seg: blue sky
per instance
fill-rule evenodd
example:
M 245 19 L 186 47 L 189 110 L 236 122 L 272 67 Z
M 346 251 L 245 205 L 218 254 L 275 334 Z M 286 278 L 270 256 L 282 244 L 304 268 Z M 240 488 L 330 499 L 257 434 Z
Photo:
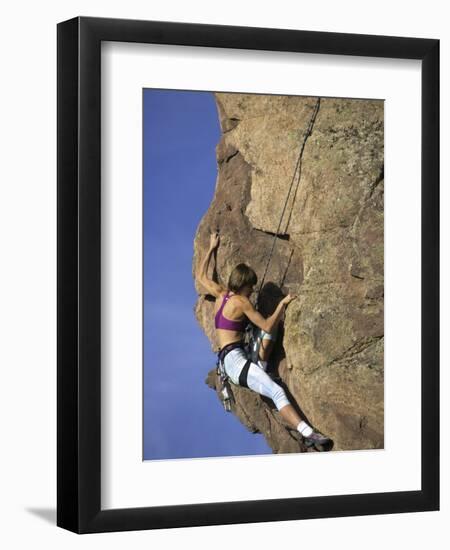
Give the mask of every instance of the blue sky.
M 196 321 L 193 310 L 197 297 L 192 277 L 193 242 L 198 224 L 208 208 L 214 193 L 217 171 L 214 149 L 220 138 L 220 127 L 213 93 L 146 89 L 143 94 L 144 210 L 144 460 L 207 457 L 258 454 L 270 454 L 271 450 L 261 435 L 249 433 L 232 414 L 225 412 L 215 394 L 204 382 L 208 371 L 215 366 L 215 356 L 211 351 L 209 342 Z

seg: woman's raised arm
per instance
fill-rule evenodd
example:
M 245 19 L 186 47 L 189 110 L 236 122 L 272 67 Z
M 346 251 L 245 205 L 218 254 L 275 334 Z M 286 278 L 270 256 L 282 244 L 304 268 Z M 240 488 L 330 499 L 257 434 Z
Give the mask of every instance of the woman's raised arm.
M 249 299 L 244 297 L 242 309 L 244 313 L 251 322 L 266 332 L 271 333 L 280 320 L 285 307 L 297 297 L 289 294 L 279 302 L 273 314 L 267 318 L 265 318 L 256 310 L 254 308 Z
M 198 270 L 196 276 L 197 280 L 206 288 L 209 294 L 211 294 L 217 298 L 225 291 L 224 287 L 211 279 L 207 275 L 210 259 L 212 255 L 214 250 L 218 247 L 219 241 L 219 237 L 217 233 L 212 233 L 210 237 L 210 245 L 207 253 L 201 262 Z

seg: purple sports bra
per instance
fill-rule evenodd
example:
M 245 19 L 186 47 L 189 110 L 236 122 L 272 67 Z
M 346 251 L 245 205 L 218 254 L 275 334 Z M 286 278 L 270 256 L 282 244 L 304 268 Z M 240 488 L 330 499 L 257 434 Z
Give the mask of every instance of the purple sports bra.
M 221 305 L 215 316 L 215 328 L 218 329 L 231 330 L 239 332 L 244 332 L 247 322 L 245 319 L 241 321 L 235 321 L 225 318 L 223 314 L 223 309 L 226 303 L 230 297 L 228 291 L 224 297 Z

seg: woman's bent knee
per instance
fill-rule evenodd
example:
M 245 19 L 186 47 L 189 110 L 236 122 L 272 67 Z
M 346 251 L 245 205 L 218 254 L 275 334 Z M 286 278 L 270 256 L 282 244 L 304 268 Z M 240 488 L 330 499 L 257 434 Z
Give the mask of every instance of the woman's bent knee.
M 278 410 L 290 403 L 283 388 L 274 382 L 266 372 L 260 367 L 252 363 L 249 369 L 247 382 L 249 388 L 258 393 L 270 398 L 275 404 Z
M 274 383 L 277 388 L 277 389 L 274 393 L 272 399 L 274 402 L 277 409 L 280 410 L 287 405 L 291 404 L 290 403 L 283 388 L 277 384 Z

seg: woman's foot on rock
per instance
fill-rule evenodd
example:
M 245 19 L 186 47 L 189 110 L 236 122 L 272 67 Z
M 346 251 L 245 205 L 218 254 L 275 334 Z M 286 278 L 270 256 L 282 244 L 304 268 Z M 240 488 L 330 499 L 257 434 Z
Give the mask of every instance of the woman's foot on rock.
M 319 451 L 326 451 L 331 450 L 332 446 L 332 440 L 324 435 L 317 431 L 313 430 L 313 431 L 308 437 L 304 436 L 304 442 L 307 447 L 315 447 Z

